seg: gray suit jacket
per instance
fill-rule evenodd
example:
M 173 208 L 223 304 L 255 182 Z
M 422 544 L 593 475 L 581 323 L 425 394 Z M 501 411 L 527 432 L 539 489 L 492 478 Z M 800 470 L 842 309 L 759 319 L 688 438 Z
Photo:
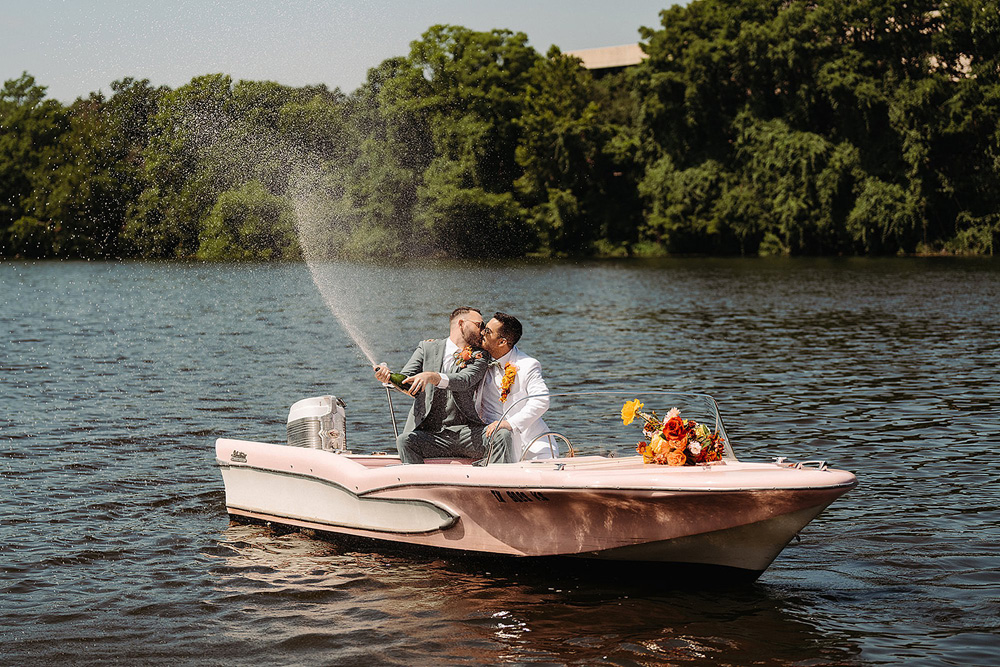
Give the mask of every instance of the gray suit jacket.
M 475 391 L 485 376 L 490 358 L 486 351 L 476 350 L 482 354 L 480 359 L 474 358 L 463 368 L 454 373 L 448 373 L 449 384 L 447 389 L 441 390 L 432 385 L 427 385 L 422 394 L 415 397 L 413 405 L 409 413 L 404 431 L 414 431 L 424 420 L 430 411 L 436 391 L 451 391 L 458 408 L 469 425 L 476 426 L 485 425 L 478 415 L 475 404 Z M 446 344 L 446 339 L 422 341 L 400 372 L 408 377 L 424 371 L 440 372 Z

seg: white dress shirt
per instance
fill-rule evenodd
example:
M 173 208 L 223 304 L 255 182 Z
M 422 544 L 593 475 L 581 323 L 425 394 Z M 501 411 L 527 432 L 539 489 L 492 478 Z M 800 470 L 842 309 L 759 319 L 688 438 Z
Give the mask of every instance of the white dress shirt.
M 455 359 L 455 355 L 459 350 L 458 346 L 449 338 L 446 340 L 446 344 L 442 360 L 440 375 L 441 375 L 441 380 L 437 386 L 440 389 L 446 389 L 449 384 L 449 377 L 444 371 L 450 369 Z
M 482 383 L 482 418 L 486 423 L 491 423 L 500 419 L 507 406 L 500 401 L 502 380 L 506 364 L 510 358 L 513 350 L 510 350 L 490 366 Z

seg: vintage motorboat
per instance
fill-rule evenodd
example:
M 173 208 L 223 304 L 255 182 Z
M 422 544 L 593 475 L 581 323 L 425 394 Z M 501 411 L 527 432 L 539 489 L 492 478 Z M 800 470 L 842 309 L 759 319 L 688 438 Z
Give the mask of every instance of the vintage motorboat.
M 634 438 L 625 449 L 575 443 L 568 434 L 547 433 L 551 457 L 480 466 L 463 459 L 435 459 L 420 465 L 402 465 L 387 432 L 384 443 L 364 443 L 354 454 L 346 446 L 347 423 L 344 402 L 331 396 L 306 399 L 291 406 L 285 443 L 277 444 L 221 438 L 216 441 L 217 462 L 224 478 L 227 511 L 234 520 L 266 522 L 324 533 L 442 549 L 520 557 L 560 556 L 623 561 L 650 561 L 712 566 L 753 579 L 766 569 L 790 541 L 825 508 L 858 483 L 853 473 L 831 468 L 821 461 L 743 462 L 735 457 L 715 400 L 706 395 L 645 392 L 646 404 L 678 408 L 719 451 L 715 459 L 669 466 L 651 461 L 650 451 L 636 455 Z M 608 433 L 626 430 L 616 411 L 609 420 L 581 419 L 615 403 L 621 392 L 589 392 L 550 395 L 566 408 L 566 424 L 591 424 L 585 435 L 601 444 Z

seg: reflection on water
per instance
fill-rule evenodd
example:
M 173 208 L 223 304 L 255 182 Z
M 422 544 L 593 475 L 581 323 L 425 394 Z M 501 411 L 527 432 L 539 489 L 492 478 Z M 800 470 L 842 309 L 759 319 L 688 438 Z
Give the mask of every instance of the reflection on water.
M 428 555 L 366 550 L 252 526 L 229 526 L 212 441 L 220 436 L 282 442 L 288 406 L 303 397 L 332 393 L 347 400 L 350 447 L 361 452 L 392 448 L 384 391 L 373 381 L 367 361 L 331 315 L 304 265 L 0 263 L 0 378 L 0 500 L 0 636 L 4 663 L 193 663 L 382 664 L 506 662 L 564 664 L 843 664 L 858 663 L 993 664 L 1000 617 L 995 591 L 1000 571 L 1000 468 L 994 451 L 1000 441 L 1000 309 L 1000 263 L 983 260 L 692 260 L 482 265 L 443 262 L 386 268 L 342 264 L 327 273 L 366 297 L 349 303 L 376 356 L 399 368 L 418 340 L 446 334 L 448 312 L 459 303 L 512 312 L 527 325 L 522 348 L 539 359 L 551 390 L 646 388 L 667 391 L 701 391 L 716 397 L 738 458 L 822 459 L 858 474 L 859 485 L 806 528 L 756 584 L 737 588 L 674 586 L 678 574 L 648 565 L 607 578 L 548 564 L 523 569 Z M 638 431 L 619 426 L 620 400 L 555 406 L 546 421 L 592 451 L 633 448 Z M 395 403 L 400 423 L 407 406 Z
M 564 571 L 555 563 L 523 567 L 507 561 L 461 561 L 390 549 L 356 551 L 297 533 L 279 535 L 264 527 L 234 524 L 221 535 L 219 557 L 225 565 L 214 568 L 223 602 L 253 602 L 253 613 L 240 624 L 276 627 L 270 610 L 281 609 L 279 623 L 290 635 L 281 643 L 312 652 L 316 658 L 345 644 L 362 631 L 385 661 L 408 665 L 429 654 L 445 663 L 545 662 L 589 664 L 605 661 L 617 664 L 712 661 L 717 664 L 745 664 L 746 655 L 766 656 L 775 663 L 796 662 L 804 651 L 831 664 L 857 663 L 859 649 L 844 634 L 821 632 L 810 621 L 808 601 L 769 586 L 677 588 L 657 566 L 644 566 L 647 572 L 605 577 L 583 573 L 569 562 Z

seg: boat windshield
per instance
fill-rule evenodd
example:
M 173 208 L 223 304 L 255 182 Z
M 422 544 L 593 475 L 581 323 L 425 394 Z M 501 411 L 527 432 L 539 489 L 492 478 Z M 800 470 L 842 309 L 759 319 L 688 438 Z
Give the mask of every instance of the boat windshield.
M 503 420 L 523 410 L 540 407 L 547 400 L 549 405 L 542 418 L 547 428 L 529 436 L 535 437 L 549 431 L 558 435 L 538 439 L 533 450 L 558 448 L 559 456 L 575 455 L 638 456 L 637 443 L 651 441 L 649 428 L 644 434 L 647 418 L 652 418 L 654 424 L 665 422 L 672 409 L 676 409 L 681 419 L 704 427 L 718 445 L 719 455 L 726 460 L 736 460 L 716 402 L 711 396 L 704 394 L 656 391 L 606 390 L 582 390 L 528 396 L 506 405 Z M 623 408 L 627 402 L 634 408 L 634 418 L 628 426 L 623 423 Z M 532 442 L 522 442 L 523 449 L 527 449 Z M 533 458 L 532 454 L 524 454 L 523 458 Z M 552 454 L 546 453 L 541 456 L 547 459 Z

